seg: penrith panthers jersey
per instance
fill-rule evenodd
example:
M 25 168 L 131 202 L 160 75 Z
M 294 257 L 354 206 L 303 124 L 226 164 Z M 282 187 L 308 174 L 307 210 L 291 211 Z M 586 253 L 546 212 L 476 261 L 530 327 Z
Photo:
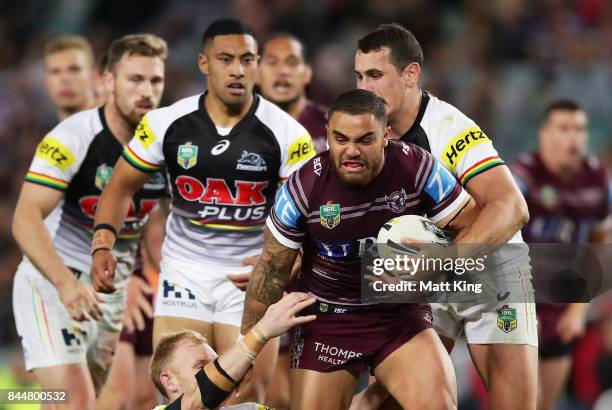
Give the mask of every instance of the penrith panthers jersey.
M 103 106 L 78 113 L 59 123 L 37 146 L 34 159 L 26 176 L 26 181 L 55 189 L 64 193 L 64 199 L 44 221 L 51 234 L 55 248 L 67 266 L 87 273 L 91 264 L 90 250 L 92 233 L 96 207 L 103 189 L 109 180 L 114 166 L 122 152 L 123 146 L 110 131 L 105 120 Z M 120 232 L 116 247 L 118 251 L 130 251 L 135 256 L 138 242 L 143 226 L 150 211 L 154 209 L 160 198 L 166 191 L 166 179 L 163 173 L 157 171 L 151 180 L 135 195 L 123 228 Z
M 261 252 L 263 227 L 278 186 L 306 161 L 315 155 L 310 135 L 299 123 L 275 105 L 256 95 L 249 111 L 229 132 L 218 129 L 204 107 L 205 93 L 181 100 L 171 106 L 152 111 L 144 117 L 132 140 L 124 151 L 124 158 L 137 169 L 146 172 L 155 172 L 165 166 L 169 176 L 172 193 L 172 211 L 167 224 L 167 232 L 163 248 L 163 257 L 176 262 L 239 266 L 245 256 L 255 255 Z
M 417 116 L 412 126 L 400 139 L 405 142 L 413 143 L 432 153 L 454 176 L 465 187 L 472 178 L 494 167 L 504 165 L 504 161 L 499 156 L 492 142 L 476 123 L 456 108 L 423 90 L 421 102 Z M 488 255 L 488 262 L 491 267 L 503 265 L 503 269 L 510 269 L 514 266 L 525 263 L 527 256 L 527 249 L 521 246 L 500 247 Z M 521 232 L 517 231 L 508 243 L 523 244 Z

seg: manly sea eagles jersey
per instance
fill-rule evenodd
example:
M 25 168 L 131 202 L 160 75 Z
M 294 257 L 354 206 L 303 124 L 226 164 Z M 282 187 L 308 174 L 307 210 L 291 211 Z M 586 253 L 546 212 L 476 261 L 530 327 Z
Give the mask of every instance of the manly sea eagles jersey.
M 385 161 L 382 171 L 366 187 L 349 186 L 339 178 L 327 150 L 310 160 L 279 189 L 274 207 L 267 220 L 266 225 L 278 241 L 288 247 L 297 249 L 303 246 L 302 268 L 297 283 L 298 290 L 313 293 L 318 299 L 339 304 L 360 304 L 361 258 L 366 248 L 375 244 L 379 229 L 392 218 L 408 214 L 426 215 L 435 223 L 456 212 L 468 195 L 448 170 L 429 153 L 415 145 L 391 140 L 384 153 Z
M 245 256 L 256 255 L 261 251 L 263 226 L 278 187 L 289 175 L 314 155 L 312 140 L 307 131 L 287 113 L 256 94 L 248 114 L 228 132 L 217 128 L 205 110 L 203 94 L 186 98 L 170 106 L 152 111 L 144 117 L 133 139 L 124 151 L 124 158 L 137 169 L 146 172 L 155 172 L 163 167 L 167 170 L 172 191 L 172 211 L 168 221 L 162 254 L 164 258 L 191 265 L 202 262 L 215 265 L 239 266 Z
M 589 158 L 584 160 L 578 172 L 568 178 L 557 177 L 548 171 L 538 153 L 521 155 L 511 169 L 516 180 L 527 202 L 530 214 L 530 221 L 523 229 L 523 236 L 528 243 L 587 243 L 593 227 L 604 220 L 610 214 L 612 197 L 610 181 L 604 166 L 595 158 Z
M 68 267 L 84 272 L 89 272 L 91 261 L 90 251 L 95 211 L 102 191 L 109 180 L 114 166 L 123 151 L 123 146 L 110 131 L 105 120 L 103 106 L 81 112 L 71 116 L 58 124 L 37 146 L 34 159 L 26 176 L 26 181 L 46 186 L 65 193 L 64 199 L 44 221 L 52 237 L 55 249 Z M 163 172 L 156 172 L 151 180 L 135 195 L 125 223 L 119 235 L 115 248 L 119 251 L 129 250 L 135 257 L 138 241 L 144 224 L 150 211 L 154 209 L 160 198 L 166 191 L 166 180 Z
M 423 90 L 421 102 L 417 116 L 412 126 L 400 139 L 405 142 L 413 143 L 428 151 L 447 168 L 464 187 L 475 176 L 504 163 L 493 146 L 492 142 L 476 123 L 456 108 Z M 498 266 L 505 271 L 517 265 L 527 263 L 527 247 L 514 246 L 512 247 L 502 247 L 488 254 L 487 265 L 491 267 Z M 510 239 L 509 243 L 523 244 L 520 230 Z

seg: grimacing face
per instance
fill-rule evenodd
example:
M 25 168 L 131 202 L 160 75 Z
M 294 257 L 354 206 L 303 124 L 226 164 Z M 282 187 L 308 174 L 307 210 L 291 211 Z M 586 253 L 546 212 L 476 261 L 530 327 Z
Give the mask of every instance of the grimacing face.
M 286 104 L 298 100 L 305 92 L 306 85 L 310 82 L 312 75 L 312 71 L 309 65 L 307 65 L 303 58 L 303 52 L 301 44 L 297 41 L 293 39 L 280 37 L 268 41 L 261 57 L 258 74 L 258 83 L 261 89 L 262 95 L 269 100 L 277 104 Z
M 571 110 L 559 109 L 551 112 L 540 131 L 540 149 L 546 152 L 548 158 L 554 158 L 561 170 L 565 170 L 570 171 L 578 169 L 586 154 L 588 139 L 588 121 L 586 112 L 581 110 Z
M 257 43 L 251 35 L 221 35 L 213 38 L 205 47 L 204 51 L 199 56 L 200 71 L 207 76 L 209 93 L 214 98 L 218 98 L 228 107 L 240 107 L 249 102 L 252 95 L 257 73 Z
M 84 109 L 88 99 L 88 95 L 92 93 L 93 87 L 93 71 L 92 62 L 85 51 L 77 48 L 72 48 L 48 54 L 45 58 L 45 85 L 51 100 L 55 106 L 62 110 L 72 112 Z
M 149 57 L 125 53 L 110 72 L 104 74 L 113 78 L 107 83 L 108 91 L 112 96 L 112 101 L 116 106 L 121 114 L 131 124 L 136 126 L 145 114 L 159 106 L 164 87 L 164 61 L 158 57 Z
M 387 47 L 383 47 L 379 50 L 373 50 L 368 53 L 364 53 L 358 50 L 355 57 L 355 66 L 354 70 L 357 82 L 357 88 L 367 90 L 372 92 L 384 100 L 386 104 L 389 121 L 393 120 L 394 116 L 403 111 L 404 98 L 406 93 L 401 72 L 390 62 L 390 49 Z
M 384 163 L 384 149 L 387 145 L 390 129 L 384 125 L 371 114 L 365 114 L 353 115 L 342 112 L 334 112 L 328 122 L 327 127 L 327 135 L 329 147 L 329 153 L 339 178 L 350 185 L 365 186 L 379 174 Z
M 217 355 L 211 347 L 205 343 L 196 343 L 190 340 L 184 340 L 177 345 L 173 353 L 169 371 L 161 374 L 166 373 L 172 380 L 175 388 L 178 395 L 182 394 L 186 391 L 197 389 L 197 382 L 194 376 L 201 368 L 215 359 Z

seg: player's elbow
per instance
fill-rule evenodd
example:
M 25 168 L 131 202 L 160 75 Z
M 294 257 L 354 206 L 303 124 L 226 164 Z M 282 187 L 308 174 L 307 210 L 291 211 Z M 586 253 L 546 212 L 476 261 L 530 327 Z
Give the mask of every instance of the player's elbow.
M 511 208 L 511 216 L 510 220 L 512 220 L 517 230 L 520 230 L 523 226 L 527 224 L 530 218 L 529 211 L 525 200 L 522 195 L 513 194 L 511 199 L 506 202 Z

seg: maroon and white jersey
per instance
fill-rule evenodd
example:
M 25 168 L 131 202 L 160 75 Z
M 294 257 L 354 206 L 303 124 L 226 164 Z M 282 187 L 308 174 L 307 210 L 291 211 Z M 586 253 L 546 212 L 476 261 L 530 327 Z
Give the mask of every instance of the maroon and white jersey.
M 326 110 L 321 106 L 312 101 L 308 100 L 306 105 L 299 117 L 298 121 L 308 132 L 311 135 L 315 150 L 318 153 L 327 150 L 326 117 Z
M 298 290 L 312 293 L 321 300 L 341 304 L 361 304 L 360 292 L 361 258 L 367 248 L 375 244 L 377 235 L 382 225 L 394 217 L 407 214 L 426 215 L 435 223 L 456 212 L 468 195 L 449 171 L 429 153 L 415 145 L 391 140 L 385 151 L 385 163 L 379 175 L 365 187 L 350 186 L 339 178 L 327 150 L 310 160 L 299 170 L 295 172 L 277 192 L 276 201 L 266 223 L 268 228 L 279 242 L 295 250 L 303 246 L 302 269 L 297 281 Z
M 604 166 L 594 158 L 586 159 L 578 172 L 567 178 L 561 178 L 549 172 L 537 153 L 522 155 L 511 167 L 514 177 L 526 200 L 530 214 L 530 221 L 523 229 L 523 237 L 527 243 L 587 243 L 593 227 L 607 217 L 611 209 L 611 202 L 610 181 Z

